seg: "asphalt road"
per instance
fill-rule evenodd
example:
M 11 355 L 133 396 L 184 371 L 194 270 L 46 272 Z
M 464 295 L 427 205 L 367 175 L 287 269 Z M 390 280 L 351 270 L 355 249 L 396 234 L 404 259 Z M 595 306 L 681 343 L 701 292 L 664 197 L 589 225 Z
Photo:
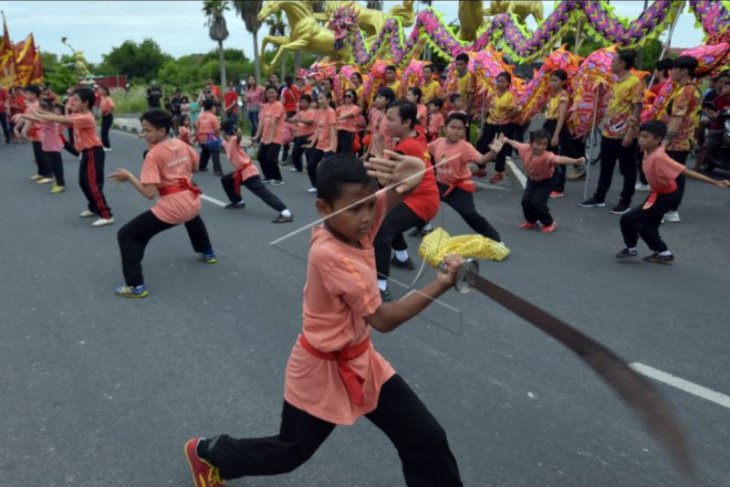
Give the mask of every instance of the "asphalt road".
M 299 329 L 309 231 L 303 232 L 272 248 L 268 242 L 317 218 L 305 175 L 285 172 L 286 185 L 274 189 L 296 214 L 294 224 L 272 225 L 273 211 L 248 194 L 244 211 L 230 211 L 205 201 L 202 212 L 220 261 L 213 267 L 196 261 L 182 227 L 154 237 L 143 262 L 150 298 L 131 302 L 114 296 L 113 287 L 123 284 L 115 232 L 150 204 L 129 185 L 108 184 L 105 190 L 117 224 L 98 229 L 77 216 L 85 204 L 76 180 L 78 160 L 64 154 L 68 191 L 55 196 L 27 179 L 33 172 L 30 145 L 0 147 L 0 242 L 3 248 L 0 319 L 0 486 L 188 486 L 192 484 L 181 446 L 189 437 L 225 432 L 241 436 L 266 436 L 278 431 L 285 363 Z M 677 474 L 663 448 L 650 437 L 636 415 L 578 359 L 553 340 L 479 294 L 451 294 L 443 300 L 460 311 L 436 305 L 392 334 L 375 336 L 376 345 L 418 393 L 446 429 L 466 486 L 730 486 L 730 408 L 655 381 L 681 423 L 702 476 L 694 481 Z M 570 182 L 565 199 L 550 202 L 560 229 L 550 236 L 521 230 L 520 185 L 513 177 L 497 188 L 476 193 L 478 207 L 502 234 L 513 254 L 503 263 L 484 262 L 482 273 L 581 329 L 629 361 L 642 363 L 720 393 L 730 394 L 727 299 L 730 282 L 730 207 L 725 202 L 730 193 L 690 180 L 679 224 L 665 224 L 661 231 L 677 258 L 674 266 L 616 262 L 612 255 L 622 247 L 618 218 L 604 209 L 579 209 L 584 184 Z M 338 428 L 311 461 L 291 474 L 230 482 L 235 486 L 403 486 L 398 457 L 386 438 L 366 420 L 351 428 Z M 129 134 L 112 132 L 113 152 L 107 154 L 107 173 L 119 166 L 139 170 L 143 143 Z M 471 233 L 455 213 L 446 207 L 434 222 L 453 234 Z M 225 200 L 218 178 L 206 173 L 196 178 L 207 196 Z M 396 270 L 394 277 L 410 285 L 416 273 Z M 616 202 L 618 189 L 614 183 L 608 202 Z M 417 284 L 434 277 L 430 269 Z M 408 291 L 395 286 L 396 297 Z

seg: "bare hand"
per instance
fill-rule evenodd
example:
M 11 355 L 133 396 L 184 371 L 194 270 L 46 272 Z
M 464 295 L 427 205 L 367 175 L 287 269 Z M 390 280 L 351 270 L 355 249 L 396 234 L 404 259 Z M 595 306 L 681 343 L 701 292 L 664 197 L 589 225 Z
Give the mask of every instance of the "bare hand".
M 582 165 L 584 165 L 586 162 L 586 158 L 584 157 L 579 157 L 581 158 L 577 158 L 575 164 Z
M 454 285 L 456 281 L 458 273 L 462 267 L 465 261 L 463 257 L 457 254 L 449 254 L 444 259 L 438 270 L 437 277 L 438 281 L 450 287 Z
M 550 142 L 550 146 L 553 147 L 557 147 L 559 144 L 559 137 L 554 135 L 551 140 Z
M 496 154 L 498 154 L 502 149 L 505 143 L 506 138 L 503 133 L 497 134 L 489 145 L 489 150 Z
M 715 185 L 722 188 L 730 188 L 730 180 L 719 180 L 715 182 Z
M 626 136 L 628 137 L 624 137 L 621 143 L 621 145 L 624 149 L 625 148 L 631 147 L 631 146 L 633 143 L 633 139 L 634 138 Z
M 131 172 L 126 169 L 120 168 L 110 175 L 109 174 L 109 179 L 117 183 L 121 183 L 129 180 L 132 176 Z
M 368 171 L 368 175 L 377 178 L 382 186 L 396 185 L 395 191 L 399 194 L 404 194 L 418 186 L 423 178 L 426 167 L 424 161 L 414 156 L 406 156 L 386 149 L 385 153 L 389 158 L 372 157 L 364 164 Z

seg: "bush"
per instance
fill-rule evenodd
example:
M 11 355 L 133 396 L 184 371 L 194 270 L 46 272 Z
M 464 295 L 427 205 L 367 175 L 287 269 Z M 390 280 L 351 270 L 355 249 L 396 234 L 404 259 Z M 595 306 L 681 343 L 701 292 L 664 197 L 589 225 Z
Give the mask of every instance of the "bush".
M 120 88 L 111 89 L 110 95 L 115 105 L 115 113 L 120 114 L 132 114 L 143 113 L 147 108 L 146 91 L 148 86 L 144 85 L 132 86 L 128 92 Z

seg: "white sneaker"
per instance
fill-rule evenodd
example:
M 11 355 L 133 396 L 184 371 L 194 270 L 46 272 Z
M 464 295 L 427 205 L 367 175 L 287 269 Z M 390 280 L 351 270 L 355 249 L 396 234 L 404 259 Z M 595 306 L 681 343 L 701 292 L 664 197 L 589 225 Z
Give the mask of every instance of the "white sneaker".
M 643 184 L 639 182 L 635 184 L 635 191 L 648 192 L 651 190 L 650 185 L 646 184 Z
M 104 152 L 108 152 L 112 151 L 112 148 L 108 148 L 104 147 L 103 150 Z
M 43 177 L 37 180 L 36 181 L 37 184 L 47 184 L 55 181 L 54 180 L 54 179 L 46 177 Z
M 307 192 L 312 193 L 316 193 L 317 191 L 318 190 L 314 187 L 309 187 L 311 188 L 307 189 Z
M 664 220 L 667 222 L 674 223 L 678 223 L 681 221 L 680 218 L 678 211 L 670 211 L 665 214 Z
M 97 227 L 110 225 L 114 223 L 114 219 L 115 218 L 112 217 L 108 218 L 100 218 L 96 220 L 91 225 Z
M 87 209 L 85 209 L 78 215 L 83 218 L 87 218 L 95 216 L 96 214 Z

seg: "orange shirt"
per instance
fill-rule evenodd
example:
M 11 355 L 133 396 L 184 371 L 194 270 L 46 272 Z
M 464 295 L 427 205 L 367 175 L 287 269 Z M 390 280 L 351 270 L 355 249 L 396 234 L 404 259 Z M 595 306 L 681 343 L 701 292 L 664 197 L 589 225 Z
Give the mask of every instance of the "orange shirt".
M 100 108 L 102 115 L 108 115 L 114 111 L 115 105 L 111 97 L 109 96 L 101 96 Z
M 424 128 L 428 127 L 427 126 L 427 120 L 428 110 L 425 104 L 418 104 L 417 107 L 417 120 L 420 125 Z
M 211 137 L 216 137 L 220 128 L 220 123 L 218 118 L 211 111 L 203 111 L 198 118 L 196 122 L 196 137 L 199 143 L 206 143 Z
M 294 135 L 296 137 L 305 136 L 309 136 L 313 134 L 315 130 L 315 125 L 310 125 L 302 122 L 315 122 L 317 114 L 317 110 L 311 109 L 301 110 L 294 118 L 295 122 L 296 122 Z
M 429 136 L 434 137 L 440 137 L 442 129 L 444 125 L 444 119 L 443 114 L 439 112 L 430 113 L 428 127 L 428 132 Z
M 451 186 L 456 184 L 460 181 L 471 179 L 471 171 L 468 164 L 476 161 L 482 156 L 470 143 L 463 139 L 455 143 L 451 143 L 445 137 L 441 137 L 428 144 L 428 150 L 433 155 L 435 164 L 438 164 L 444 160 L 457 156 L 447 163 L 437 166 L 437 179 L 440 183 Z
M 670 158 L 666 153 L 664 148 L 658 146 L 650 155 L 645 155 L 642 164 L 642 168 L 649 184 L 652 190 L 656 191 L 666 187 L 675 181 L 677 177 L 686 170 L 685 166 Z
M 261 143 L 266 144 L 282 144 L 284 139 L 284 124 L 286 112 L 282 103 L 278 101 L 264 103 L 261 107 L 259 116 L 262 127 L 261 138 Z M 276 123 L 276 128 L 272 134 L 272 129 Z
M 96 122 L 93 114 L 89 110 L 85 113 L 73 113 L 65 118 L 71 121 L 74 138 L 74 146 L 77 151 L 81 151 L 102 145 L 96 134 Z
M 689 83 L 675 90 L 669 102 L 669 107 L 664 116 L 664 121 L 668 124 L 673 117 L 681 118 L 681 122 L 676 135 L 668 145 L 666 150 L 673 151 L 689 151 L 695 141 L 695 133 L 700 121 L 699 112 L 701 108 L 701 94 L 699 89 L 696 84 Z
M 426 170 L 422 180 L 414 190 L 404 197 L 403 202 L 409 208 L 420 218 L 426 221 L 432 220 L 438 212 L 440 198 L 433 169 L 431 163 L 427 145 L 421 132 L 417 137 L 409 137 L 399 142 L 394 151 L 410 156 L 414 156 L 424 161 L 426 165 Z
M 28 125 L 27 136 L 31 142 L 40 142 L 42 139 L 40 131 L 40 127 L 38 123 L 33 122 L 29 120 L 24 120 Z M 40 104 L 38 100 L 36 100 L 26 107 L 24 113 L 28 115 L 32 115 L 32 111 L 40 109 Z
M 223 140 L 223 145 L 225 150 L 226 156 L 235 170 L 241 172 L 241 180 L 244 181 L 249 178 L 260 174 L 258 169 L 252 162 L 250 158 L 242 148 L 237 136 L 233 136 L 227 141 Z
M 155 185 L 161 187 L 175 185 L 182 179 L 192 182 L 192 173 L 197 166 L 199 157 L 192 147 L 177 139 L 171 138 L 153 146 L 148 152 L 143 164 L 140 177 L 140 183 Z M 180 224 L 191 220 L 199 214 L 201 202 L 199 195 L 187 190 L 159 197 L 156 205 L 150 210 L 159 219 L 170 224 Z
M 375 223 L 365 238 L 360 240 L 361 248 L 356 248 L 341 241 L 321 226 L 313 229 L 308 260 L 306 284 L 304 288 L 302 333 L 310 344 L 318 350 L 326 353 L 338 351 L 361 342 L 370 337 L 371 327 L 363 319 L 375 312 L 382 303 L 378 289 L 373 244 L 374 239 L 387 211 L 386 193 L 380 190 L 377 194 Z M 396 373 L 393 368 L 371 345 L 365 353 L 348 362 L 351 369 L 363 379 L 364 404 L 358 406 L 351 401 L 340 375 L 336 361 L 317 358 L 303 348 L 297 339 L 292 349 L 286 369 L 284 398 L 290 404 L 316 417 L 335 424 L 351 425 L 360 417 L 374 410 L 377 406 L 382 385 Z
M 353 104 L 351 105 L 342 105 L 336 108 L 336 114 L 337 118 L 344 115 L 353 115 L 343 121 L 337 120 L 337 130 L 342 130 L 350 132 L 356 132 L 357 130 L 356 123 L 361 111 L 359 106 Z
M 327 152 L 336 152 L 337 140 L 332 140 L 331 135 L 331 129 L 337 126 L 335 110 L 328 106 L 327 108 L 317 110 L 317 115 L 315 128 L 317 136 L 317 142 L 315 148 Z
M 191 133 L 190 129 L 184 126 L 180 126 L 178 132 L 178 138 L 182 141 L 190 145 L 191 143 Z
M 529 179 L 537 182 L 546 180 L 553 177 L 557 155 L 549 151 L 545 151 L 541 156 L 533 156 L 530 144 L 518 144 L 517 150 L 523 162 Z

